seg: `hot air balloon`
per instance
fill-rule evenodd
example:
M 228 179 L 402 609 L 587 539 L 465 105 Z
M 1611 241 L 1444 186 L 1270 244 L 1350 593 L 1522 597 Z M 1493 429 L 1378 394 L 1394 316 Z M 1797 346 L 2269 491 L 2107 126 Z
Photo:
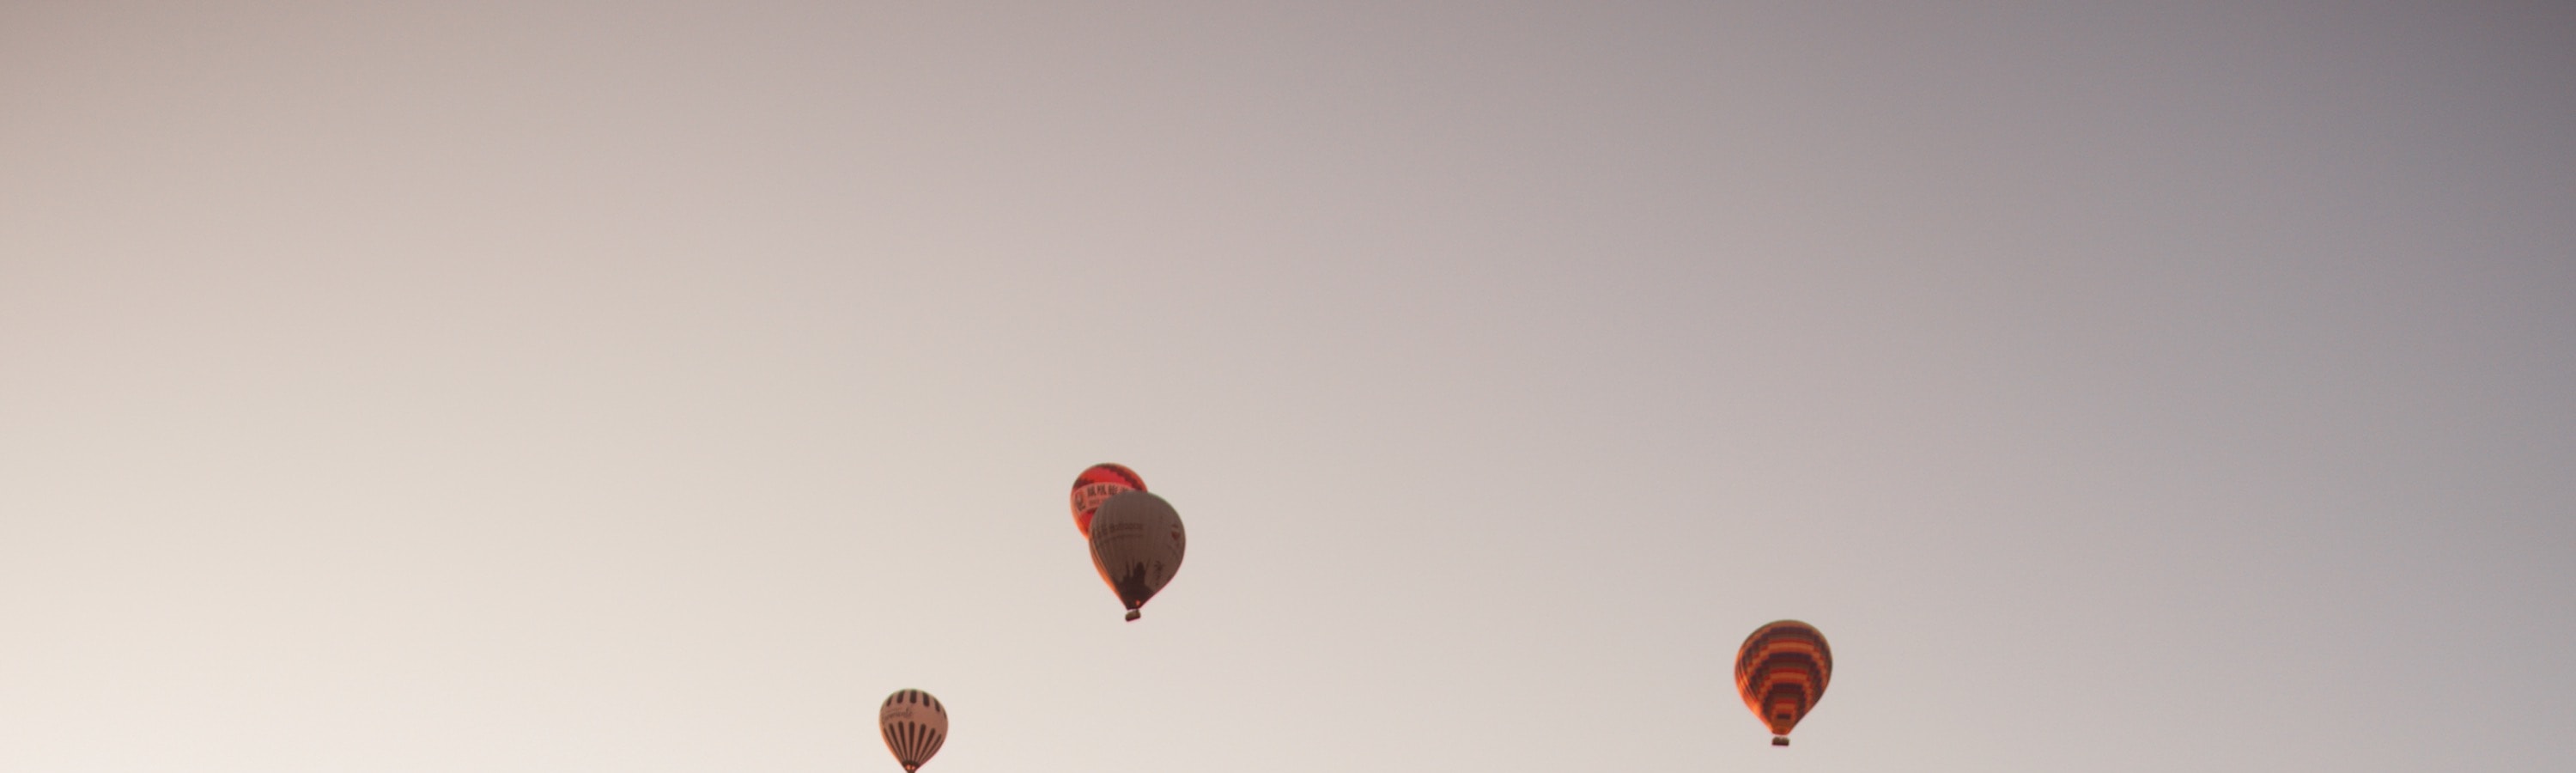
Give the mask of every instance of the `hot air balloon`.
M 1113 463 L 1091 465 L 1078 476 L 1071 489 L 1071 507 L 1077 527 L 1085 537 L 1089 536 L 1091 523 L 1100 504 L 1116 494 L 1132 490 L 1141 491 L 1147 489 L 1141 477 L 1130 468 Z
M 1740 647 L 1735 669 L 1736 687 L 1748 707 L 1763 720 L 1774 735 L 1772 745 L 1789 746 L 1787 735 L 1824 694 L 1832 668 L 1832 656 L 1825 640 L 1816 628 L 1796 620 L 1780 620 L 1761 627 L 1751 634 Z
M 948 717 L 939 701 L 925 692 L 913 688 L 894 692 L 881 706 L 880 715 L 881 732 L 887 745 L 907 773 L 911 773 L 919 768 L 941 748 L 948 731 Z
M 1158 495 L 1140 490 L 1118 493 L 1101 504 L 1091 525 L 1089 536 L 1094 565 L 1127 607 L 1126 620 L 1133 621 L 1140 617 L 1140 608 L 1169 582 L 1181 564 L 1187 540 L 1181 522 L 1173 508 Z

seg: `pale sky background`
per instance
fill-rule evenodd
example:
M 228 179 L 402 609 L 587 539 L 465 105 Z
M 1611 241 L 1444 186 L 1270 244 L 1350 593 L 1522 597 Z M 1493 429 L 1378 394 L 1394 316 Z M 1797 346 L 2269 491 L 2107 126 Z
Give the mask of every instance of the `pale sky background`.
M 16 1 L 0 5 L 0 771 L 899 771 L 873 726 L 883 696 L 917 686 L 951 707 L 953 738 L 924 771 L 2567 771 L 2576 761 L 2576 6 L 2546 2 L 1714 3 L 148 3 Z M 1188 564 L 1134 625 L 1095 577 L 1064 507 L 1073 475 L 1098 461 L 1129 463 L 1187 519 Z M 1776 749 L 1731 691 L 1733 648 L 1758 624 L 1793 616 L 1823 629 L 1841 668 L 1791 749 Z

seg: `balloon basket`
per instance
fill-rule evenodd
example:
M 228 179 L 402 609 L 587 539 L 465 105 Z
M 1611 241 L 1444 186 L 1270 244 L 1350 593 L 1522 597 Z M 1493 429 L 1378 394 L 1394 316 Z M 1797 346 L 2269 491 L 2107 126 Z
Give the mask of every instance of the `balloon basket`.
M 1774 746 L 1779 746 L 1784 747 L 1790 745 L 1789 739 L 1784 736 L 1775 736 L 1770 743 Z
M 1131 622 L 1138 620 L 1142 614 L 1139 610 L 1128 610 L 1125 614 L 1124 620 Z

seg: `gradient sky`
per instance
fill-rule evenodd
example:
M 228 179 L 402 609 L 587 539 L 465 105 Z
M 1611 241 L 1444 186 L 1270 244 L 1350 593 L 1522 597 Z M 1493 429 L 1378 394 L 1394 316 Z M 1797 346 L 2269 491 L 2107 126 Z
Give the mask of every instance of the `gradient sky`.
M 2576 763 L 2576 13 L 2551 2 L 1752 3 L 147 3 L 21 0 L 0 5 L 0 771 L 898 771 L 872 724 L 885 694 L 917 686 L 952 709 L 953 738 L 924 771 L 2561 771 Z M 1188 521 L 1189 563 L 1133 625 L 1094 575 L 1064 507 L 1072 476 L 1101 460 L 1132 464 Z M 1819 625 L 1839 656 L 1832 690 L 1782 751 L 1731 692 L 1733 648 L 1756 625 L 1792 616 Z

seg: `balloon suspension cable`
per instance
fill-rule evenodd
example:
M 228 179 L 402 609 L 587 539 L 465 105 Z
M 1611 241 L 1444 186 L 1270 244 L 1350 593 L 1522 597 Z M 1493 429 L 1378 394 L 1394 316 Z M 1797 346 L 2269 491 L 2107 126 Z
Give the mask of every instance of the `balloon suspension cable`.
M 1772 740 L 1772 745 L 1784 747 L 1790 745 L 1790 740 L 1785 736 L 1775 736 Z
M 1141 610 L 1130 609 L 1125 614 L 1125 620 L 1131 622 L 1138 620 L 1141 616 Z

